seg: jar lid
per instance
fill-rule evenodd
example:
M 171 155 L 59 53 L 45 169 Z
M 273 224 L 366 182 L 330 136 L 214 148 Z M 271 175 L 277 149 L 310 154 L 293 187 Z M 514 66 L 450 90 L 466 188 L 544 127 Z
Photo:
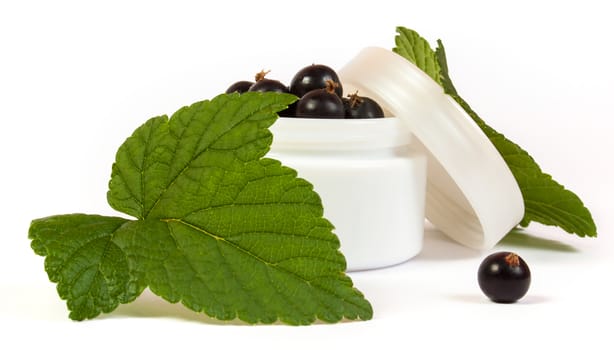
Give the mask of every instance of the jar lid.
M 402 120 L 404 125 L 418 140 L 419 147 L 427 156 L 427 187 L 425 213 L 428 220 L 448 236 L 464 245 L 478 249 L 490 249 L 521 221 L 524 214 L 524 202 L 518 185 L 502 157 L 487 137 L 467 113 L 430 77 L 412 63 L 390 50 L 374 47 L 364 49 L 338 72 L 345 91 L 359 91 L 360 95 L 370 97 L 377 101 L 387 113 Z

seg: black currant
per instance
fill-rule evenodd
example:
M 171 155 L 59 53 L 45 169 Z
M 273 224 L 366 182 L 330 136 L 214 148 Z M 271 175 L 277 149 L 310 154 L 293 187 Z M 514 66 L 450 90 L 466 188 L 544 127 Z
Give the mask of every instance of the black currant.
M 357 92 L 343 99 L 345 110 L 345 117 L 349 119 L 368 118 L 384 118 L 384 113 L 382 109 L 377 102 L 370 98 L 369 97 L 359 96 Z
M 486 296 L 493 301 L 499 303 L 511 303 L 515 302 L 524 296 L 527 292 L 529 288 L 531 279 L 531 274 L 526 262 L 515 253 L 507 252 L 497 252 L 486 257 L 479 266 L 478 273 L 478 282 L 481 289 Z
M 342 100 L 335 92 L 336 83 L 330 80 L 328 80 L 326 88 L 313 90 L 303 95 L 296 105 L 296 117 L 313 118 L 344 118 L 345 112 Z
M 255 82 L 245 81 L 238 81 L 229 86 L 227 90 L 226 89 L 226 93 L 234 93 L 232 92 L 242 93 L 247 92 L 249 89 L 254 83 Z
M 279 81 L 265 78 L 269 71 L 262 71 L 255 75 L 256 82 L 250 87 L 248 91 L 270 92 L 285 93 L 289 93 L 289 88 Z M 294 117 L 295 115 L 296 102 L 294 102 L 285 110 L 279 112 L 279 116 L 286 117 Z
M 255 80 L 257 81 L 250 87 L 248 91 L 268 92 L 289 93 L 289 88 L 279 81 L 265 78 L 269 71 L 262 71 L 256 75 Z
M 281 117 L 297 117 L 296 114 L 296 110 L 297 102 L 293 102 L 295 103 L 290 104 L 287 109 L 278 112 L 278 115 Z
M 331 80 L 337 84 L 335 88 L 335 92 L 341 99 L 343 96 L 343 89 L 339 78 L 336 72 L 331 68 L 327 66 L 319 64 L 313 64 L 303 68 L 295 74 L 291 81 L 289 88 L 290 92 L 300 97 L 311 91 L 319 89 L 325 89 L 327 86 L 326 81 Z

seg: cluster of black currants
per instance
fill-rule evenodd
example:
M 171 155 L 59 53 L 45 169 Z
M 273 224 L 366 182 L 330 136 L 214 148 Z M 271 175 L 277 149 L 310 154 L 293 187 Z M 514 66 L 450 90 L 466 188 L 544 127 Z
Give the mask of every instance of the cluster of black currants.
M 289 87 L 279 81 L 266 78 L 267 72 L 263 71 L 255 75 L 255 82 L 247 81 L 240 81 L 233 84 L 227 89 L 225 93 L 241 93 L 249 91 L 289 93 L 296 95 L 300 99 L 278 115 L 284 117 L 317 118 L 348 118 L 352 119 L 367 118 L 384 118 L 384 112 L 377 102 L 370 98 L 358 95 L 358 91 L 343 98 L 343 87 L 336 72 L 328 66 L 319 64 L 313 64 L 298 71 L 292 79 Z

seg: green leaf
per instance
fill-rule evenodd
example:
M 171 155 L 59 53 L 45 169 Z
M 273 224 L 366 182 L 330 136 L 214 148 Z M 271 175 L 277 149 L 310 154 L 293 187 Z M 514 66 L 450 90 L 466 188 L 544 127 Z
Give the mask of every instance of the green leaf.
M 152 118 L 136 130 L 119 148 L 109 184 L 108 201 L 112 207 L 139 219 L 124 223 L 110 234 L 107 241 L 122 254 L 131 281 L 139 281 L 139 290 L 148 287 L 156 294 L 173 303 L 180 302 L 190 309 L 223 320 L 240 319 L 249 323 L 272 323 L 278 321 L 290 324 L 309 324 L 319 319 L 330 323 L 344 319 L 371 319 L 372 307 L 345 273 L 346 264 L 331 224 L 324 218 L 321 200 L 310 183 L 297 177 L 296 172 L 275 160 L 264 158 L 273 138 L 268 128 L 277 118 L 276 113 L 295 101 L 295 96 L 272 93 L 222 94 L 211 101 L 203 101 L 181 109 L 170 118 L 164 116 Z M 53 235 L 73 230 L 70 222 L 58 225 Z M 34 243 L 35 251 L 49 254 L 57 248 L 41 249 Z
M 142 126 L 135 131 L 128 141 L 121 146 L 116 155 L 116 162 L 113 166 L 112 179 L 109 184 L 108 201 L 113 208 L 139 219 L 143 219 L 156 202 L 168 184 L 168 169 L 173 155 L 167 150 L 173 146 L 168 130 L 168 119 L 165 115 L 149 120 Z M 118 164 L 125 165 L 120 167 Z
M 396 30 L 398 34 L 395 38 L 396 47 L 393 48 L 393 51 L 412 62 L 438 83 L 440 83 L 440 68 L 434 51 L 431 49 L 430 44 L 415 31 L 404 27 L 397 27 Z
M 462 98 L 458 96 L 449 76 L 444 45 L 438 39 L 437 56 L 441 67 L 443 86 L 446 93 L 452 96 L 477 124 L 487 136 L 502 156 L 519 185 L 525 203 L 525 214 L 520 224 L 526 227 L 532 221 L 541 223 L 546 225 L 557 226 L 569 233 L 574 233 L 580 237 L 597 235 L 596 226 L 589 211 L 577 195 L 558 183 L 548 174 L 544 173 L 529 153 L 485 123 Z
M 57 289 L 61 298 L 67 301 L 71 319 L 80 320 L 96 317 L 102 312 L 110 312 L 120 304 L 133 301 L 145 287 L 135 279 L 124 253 L 112 240 L 114 235 L 128 221 L 123 218 L 78 214 L 55 216 L 34 220 L 29 228 L 29 236 L 33 250 L 38 254 L 45 257 L 45 268 L 51 281 L 57 283 Z
M 596 226 L 589 211 L 584 205 L 578 196 L 557 182 L 549 175 L 543 172 L 532 157 L 522 148 L 486 124 L 458 94 L 450 78 L 443 43 L 438 39 L 438 46 L 435 52 L 422 42 L 426 39 L 422 39 L 416 32 L 402 28 L 396 30 L 403 36 L 411 36 L 413 40 L 403 40 L 403 49 L 398 49 L 399 36 L 397 36 L 397 47 L 393 50 L 415 64 L 429 75 L 434 71 L 439 72 L 439 79 L 435 79 L 444 89 L 445 93 L 455 99 L 459 104 L 471 117 L 487 136 L 502 156 L 516 180 L 522 193 L 525 206 L 525 213 L 520 225 L 526 226 L 533 221 L 548 225 L 557 226 L 569 233 L 574 233 L 579 236 L 597 236 Z M 416 46 L 415 51 L 430 51 L 422 55 L 436 57 L 436 69 L 431 68 L 429 64 L 416 63 L 414 56 L 406 53 L 413 50 L 404 46 Z
M 436 61 L 437 59 L 437 64 L 440 68 L 440 84 L 444 89 L 445 93 L 451 96 L 458 96 L 457 90 L 450 79 L 448 67 L 447 62 L 447 58 L 445 53 L 445 49 L 440 39 L 437 42 L 438 45 L 435 51 Z
M 213 212 L 181 219 L 154 220 L 148 219 L 134 222 L 130 227 L 132 234 L 120 236 L 118 242 L 136 263 L 152 291 L 172 303 L 181 302 L 192 310 L 205 313 L 220 320 L 230 320 L 237 318 L 249 323 L 271 323 L 278 320 L 290 324 L 310 324 L 317 318 L 330 322 L 337 322 L 344 316 L 350 319 L 370 317 L 370 309 L 364 301 L 362 296 L 351 287 L 351 281 L 341 272 L 344 268 L 344 258 L 337 252 L 338 242 L 330 233 L 331 226 L 324 220 L 306 216 L 297 217 L 291 224 L 264 219 L 258 228 L 249 227 L 233 230 L 223 229 L 229 225 L 242 226 L 235 221 L 245 221 L 241 211 L 231 214 L 232 208 L 216 208 Z M 282 212 L 281 206 L 269 205 L 268 209 L 258 209 L 272 219 Z M 198 222 L 217 215 L 221 216 L 215 223 L 207 224 Z M 246 212 L 254 209 L 244 208 Z
M 469 114 L 485 133 L 504 159 L 519 185 L 524 201 L 525 213 L 520 225 L 526 227 L 532 221 L 548 225 L 557 226 L 569 233 L 574 233 L 580 237 L 597 235 L 595 224 L 589 211 L 577 195 L 566 189 L 547 174 L 542 172 L 540 168 L 531 156 L 519 146 L 506 138 L 483 122 L 464 100 L 458 96 L 452 96 Z

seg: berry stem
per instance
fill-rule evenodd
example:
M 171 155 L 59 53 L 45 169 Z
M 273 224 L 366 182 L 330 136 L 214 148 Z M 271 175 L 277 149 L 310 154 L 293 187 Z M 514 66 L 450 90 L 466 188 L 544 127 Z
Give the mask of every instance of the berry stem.
M 332 80 L 327 80 L 325 81 L 326 86 L 325 90 L 329 93 L 335 94 L 335 89 L 340 85 Z
M 362 98 L 359 96 L 358 95 L 358 90 L 356 90 L 356 92 L 352 94 L 349 94 L 347 95 L 350 100 L 350 107 L 353 108 L 354 108 L 359 105 L 363 102 Z
M 257 82 L 263 80 L 265 77 L 270 71 L 271 70 L 264 71 L 266 70 L 261 70 L 260 72 L 255 75 L 255 81 Z
M 515 253 L 511 253 L 506 256 L 505 257 L 505 261 L 508 265 L 512 267 L 516 267 L 520 265 L 519 257 Z

